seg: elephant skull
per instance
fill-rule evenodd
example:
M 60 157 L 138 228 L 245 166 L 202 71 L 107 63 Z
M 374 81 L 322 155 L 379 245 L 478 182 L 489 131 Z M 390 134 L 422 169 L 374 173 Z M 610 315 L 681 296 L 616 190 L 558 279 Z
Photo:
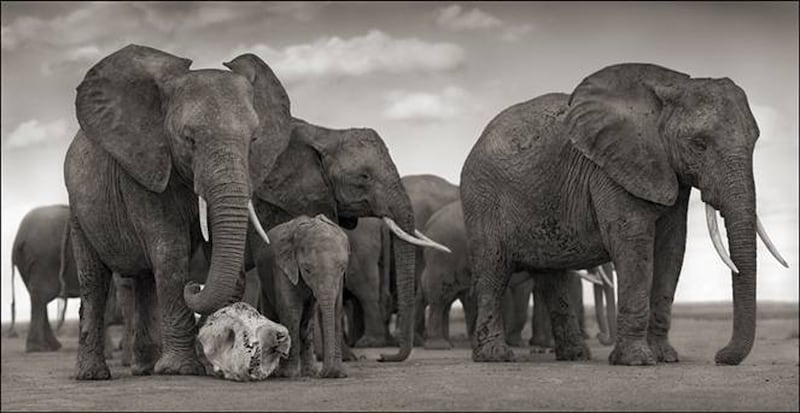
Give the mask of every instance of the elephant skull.
M 268 319 L 247 303 L 238 302 L 220 309 L 211 315 L 200 329 L 197 339 L 199 358 L 219 377 L 236 381 L 264 380 L 278 367 L 280 359 L 288 356 L 291 340 L 287 328 Z

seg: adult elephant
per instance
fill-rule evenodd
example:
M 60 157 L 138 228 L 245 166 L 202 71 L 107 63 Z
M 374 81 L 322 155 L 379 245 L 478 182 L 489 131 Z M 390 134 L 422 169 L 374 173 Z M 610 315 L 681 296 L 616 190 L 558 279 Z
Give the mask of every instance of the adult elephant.
M 392 339 L 388 332 L 391 314 L 397 311 L 397 292 L 392 288 L 397 284 L 394 280 L 398 277 L 394 239 L 390 235 L 388 227 L 377 225 L 368 225 L 348 232 L 354 256 L 350 261 L 358 268 L 351 268 L 359 273 L 347 276 L 353 279 L 346 288 L 356 299 L 356 315 L 348 325 L 353 326 L 364 326 L 363 337 L 356 328 L 353 338 L 357 347 L 383 346 Z M 414 215 L 414 221 L 417 228 L 422 228 L 436 211 L 459 198 L 459 190 L 457 186 L 440 177 L 430 174 L 408 175 L 401 178 L 402 185 L 410 200 Z M 425 337 L 425 313 L 421 290 L 417 288 L 415 302 L 415 326 L 414 345 L 422 345 Z M 422 270 L 425 266 L 423 248 L 415 248 L 415 285 L 420 286 Z M 375 285 L 388 286 L 388 296 L 382 286 L 383 295 L 379 297 L 375 292 Z M 376 307 L 381 309 L 381 314 L 371 314 Z M 382 318 L 382 323 L 378 324 L 373 320 Z M 381 280 L 374 279 L 377 274 Z
M 288 148 L 279 157 L 275 167 L 262 185 L 257 187 L 255 209 L 259 219 L 269 229 L 301 215 L 313 216 L 323 214 L 344 228 L 352 229 L 365 217 L 379 217 L 391 230 L 392 237 L 400 239 L 394 250 L 397 267 L 396 283 L 399 300 L 400 349 L 397 354 L 381 355 L 380 361 L 403 361 L 410 355 L 414 299 L 415 245 L 443 248 L 435 243 L 418 238 L 411 204 L 384 142 L 374 130 L 368 128 L 330 129 L 295 119 Z M 245 261 L 252 259 L 258 269 L 263 293 L 265 315 L 269 318 L 275 317 L 274 307 L 276 302 L 273 289 L 272 253 L 251 231 L 248 243 L 248 250 L 252 256 Z
M 102 356 L 103 311 L 112 271 L 134 278 L 137 310 L 134 315 L 133 374 L 206 374 L 195 352 L 194 340 L 197 332 L 193 312 L 207 315 L 241 297 L 244 276 L 240 277 L 249 217 L 255 218 L 251 202 L 252 189 L 260 186 L 280 153 L 287 147 L 290 133 L 289 100 L 281 84 L 264 62 L 248 53 L 224 64 L 232 71 L 212 69 L 190 70 L 191 61 L 149 47 L 129 45 L 107 56 L 90 69 L 77 89 L 76 114 L 81 128 L 68 149 L 63 170 L 71 208 L 71 236 L 81 288 L 81 330 L 77 360 L 77 379 L 110 379 L 110 372 Z M 208 280 L 204 290 L 194 283 L 187 285 L 190 254 L 208 234 L 213 245 Z M 150 334 L 157 303 L 159 312 L 162 350 L 159 357 Z
M 69 236 L 69 222 L 70 211 L 68 205 L 52 205 L 34 208 L 24 216 L 17 231 L 12 248 L 12 317 L 8 335 L 16 338 L 15 319 L 14 267 L 17 268 L 29 294 L 31 307 L 31 315 L 26 341 L 26 352 L 44 352 L 55 351 L 61 348 L 61 344 L 55 336 L 51 327 L 47 312 L 47 304 L 57 297 L 64 301 L 60 304 L 59 319 L 56 330 L 57 332 L 63 324 L 67 298 L 79 297 L 79 288 L 76 267 Z M 106 308 L 105 322 L 106 326 L 121 322 L 115 298 L 115 292 L 111 288 Z M 110 358 L 112 348 L 108 347 L 105 356 Z M 105 335 L 106 343 L 110 343 L 110 335 Z
M 500 310 L 502 293 L 512 271 L 519 269 L 560 271 L 571 268 L 587 268 L 613 260 L 617 271 L 619 290 L 618 336 L 609 358 L 610 364 L 637 365 L 678 361 L 678 355 L 668 341 L 672 301 L 684 254 L 686 238 L 686 213 L 691 187 L 699 188 L 707 205 L 710 231 L 718 251 L 732 271 L 734 324 L 731 342 L 715 355 L 717 364 L 740 364 L 752 347 L 755 329 L 756 232 L 778 257 L 758 222 L 751 156 L 759 133 L 744 92 L 729 79 L 696 78 L 651 64 L 622 64 L 606 67 L 584 79 L 570 95 L 551 93 L 505 109 L 488 124 L 466 160 L 461 173 L 461 192 L 479 308 L 472 357 L 476 361 L 510 361 L 515 357 L 504 341 Z M 578 332 L 577 321 L 560 302 L 567 302 L 563 277 L 552 276 L 548 306 L 557 310 L 554 327 L 557 359 L 588 359 L 589 353 Z M 731 252 L 729 259 L 716 228 L 715 208 L 724 215 Z

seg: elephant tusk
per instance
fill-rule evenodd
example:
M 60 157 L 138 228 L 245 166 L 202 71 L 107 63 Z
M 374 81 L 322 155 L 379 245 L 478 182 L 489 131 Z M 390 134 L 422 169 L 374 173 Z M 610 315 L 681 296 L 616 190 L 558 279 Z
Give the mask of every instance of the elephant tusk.
M 581 278 L 593 284 L 599 285 L 603 285 L 603 281 L 592 273 L 588 271 L 575 271 L 576 274 Z
M 601 265 L 597 267 L 597 268 L 601 277 L 606 285 L 613 286 L 613 282 L 610 277 L 604 270 Z
M 426 235 L 417 229 L 415 229 L 415 236 L 420 239 L 427 242 L 441 246 L 447 249 L 447 252 L 452 252 L 447 248 L 440 244 L 426 236 Z
M 249 216 L 259 236 L 263 239 L 265 243 L 269 245 L 270 241 L 257 216 L 253 205 L 252 200 L 248 201 L 248 206 Z
M 737 268 L 729 256 L 722 241 L 718 228 L 717 223 L 716 210 L 708 204 L 706 204 L 706 217 L 707 225 L 711 239 L 716 251 L 722 260 L 733 272 L 738 274 L 739 272 Z
M 771 254 L 775 257 L 777 261 L 785 267 L 789 268 L 788 264 L 778 251 L 777 249 L 768 236 L 758 216 L 756 216 L 757 228 L 757 232 L 759 236 L 764 243 L 767 247 Z
M 208 225 L 207 214 L 207 205 L 206 201 L 201 197 L 203 196 L 198 196 L 198 203 L 200 224 L 201 232 L 204 240 L 207 242 L 209 241 Z
M 403 231 L 395 221 L 388 217 L 384 217 L 383 220 L 392 232 L 401 239 L 414 245 L 433 248 L 445 252 L 450 253 L 452 252 L 449 248 L 431 240 L 425 240 L 414 237 Z

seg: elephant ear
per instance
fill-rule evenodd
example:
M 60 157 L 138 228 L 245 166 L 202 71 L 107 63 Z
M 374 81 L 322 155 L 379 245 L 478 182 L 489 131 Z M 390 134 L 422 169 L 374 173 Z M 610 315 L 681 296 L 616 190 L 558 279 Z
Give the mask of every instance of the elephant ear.
M 304 214 L 308 215 L 322 213 L 334 216 L 336 212 L 335 200 L 332 188 L 325 174 L 319 153 L 305 142 L 311 129 L 303 127 L 293 129 L 288 147 L 277 159 L 275 166 L 261 185 L 256 188 L 255 195 L 260 199 L 277 206 L 286 211 L 293 216 Z
M 192 61 L 151 48 L 131 44 L 104 58 L 89 70 L 81 84 L 77 88 L 76 105 L 76 115 L 81 128 L 89 139 L 103 148 L 139 183 L 151 191 L 162 192 L 166 187 L 171 172 L 171 157 L 164 124 L 164 112 L 162 108 L 162 88 L 166 81 L 188 72 Z
M 290 101 L 286 92 L 280 81 L 268 65 L 256 55 L 248 53 L 239 56 L 228 62 L 223 63 L 230 70 L 247 78 L 253 86 L 254 92 L 254 105 L 259 118 L 259 126 L 250 148 L 250 170 L 253 187 L 258 188 L 273 168 L 278 157 L 287 148 L 292 128 L 292 121 L 290 113 Z
M 663 205 L 674 205 L 678 191 L 677 177 L 669 162 L 668 157 L 659 129 L 659 121 L 662 105 L 654 85 L 665 85 L 686 80 L 688 76 L 653 65 L 635 64 L 624 64 L 605 68 L 588 77 L 573 91 L 565 119 L 565 129 L 572 144 L 626 190 L 637 197 Z
M 298 221 L 294 220 L 275 227 L 269 231 L 269 236 L 272 241 L 270 245 L 273 250 L 273 254 L 276 265 L 289 279 L 293 285 L 297 285 L 299 278 L 299 269 L 295 252 L 295 233 L 297 222 Z

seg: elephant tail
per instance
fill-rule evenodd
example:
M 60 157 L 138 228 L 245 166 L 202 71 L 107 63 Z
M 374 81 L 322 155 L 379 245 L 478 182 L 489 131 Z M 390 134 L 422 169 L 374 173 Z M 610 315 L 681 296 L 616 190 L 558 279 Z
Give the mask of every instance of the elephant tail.
M 60 288 L 58 297 L 59 299 L 59 311 L 58 322 L 55 329 L 57 334 L 59 333 L 64 323 L 67 304 L 67 300 L 65 276 L 67 261 L 67 251 L 69 248 L 68 242 L 70 235 L 70 222 L 68 220 L 62 235 L 60 253 L 60 264 L 58 276 Z
M 11 324 L 9 329 L 7 333 L 7 338 L 14 338 L 18 337 L 18 333 L 15 330 L 16 306 L 15 297 L 15 284 L 14 280 L 15 276 L 15 263 L 12 256 L 11 271 L 11 293 L 12 297 L 11 306 Z

